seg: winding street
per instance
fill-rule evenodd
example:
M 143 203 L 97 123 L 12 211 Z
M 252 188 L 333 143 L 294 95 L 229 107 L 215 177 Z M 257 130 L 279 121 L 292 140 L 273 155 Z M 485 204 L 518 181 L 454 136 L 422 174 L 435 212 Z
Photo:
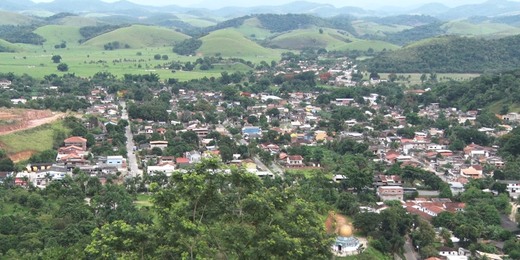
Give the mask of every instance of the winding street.
M 406 260 L 417 260 L 418 258 L 415 252 L 412 244 L 410 239 L 408 238 L 407 237 L 404 247 L 404 255 Z
M 128 170 L 127 176 L 132 177 L 141 176 L 142 178 L 143 172 L 138 167 L 137 157 L 136 156 L 134 150 L 135 145 L 133 139 L 133 135 L 131 131 L 130 122 L 129 123 L 125 130 L 125 134 L 127 139 L 126 147 L 127 151 L 127 163 L 129 171 Z M 128 114 L 126 108 L 126 102 L 121 100 L 120 104 L 122 107 L 122 112 L 121 119 L 127 120 L 129 119 Z

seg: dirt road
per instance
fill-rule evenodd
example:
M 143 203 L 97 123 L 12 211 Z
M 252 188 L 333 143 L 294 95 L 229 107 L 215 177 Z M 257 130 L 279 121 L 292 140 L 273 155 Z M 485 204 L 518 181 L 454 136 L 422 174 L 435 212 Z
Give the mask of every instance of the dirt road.
M 45 117 L 36 119 L 28 120 L 30 121 L 26 122 L 18 128 L 9 130 L 5 130 L 1 131 L 0 129 L 0 135 L 5 135 L 13 133 L 30 129 L 46 124 L 51 123 L 64 117 L 65 113 L 53 113 L 53 115 L 49 117 Z

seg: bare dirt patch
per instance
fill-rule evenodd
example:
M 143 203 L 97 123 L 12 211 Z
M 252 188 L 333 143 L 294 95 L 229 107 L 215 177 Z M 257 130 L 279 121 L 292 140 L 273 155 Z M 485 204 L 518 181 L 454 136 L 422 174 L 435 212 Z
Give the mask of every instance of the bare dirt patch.
M 64 114 L 62 113 L 53 112 L 49 110 L 36 110 L 14 109 L 0 109 L 0 135 L 4 135 L 33 128 L 49 123 L 53 122 L 59 119 L 63 118 Z
M 347 217 L 333 211 L 330 211 L 328 216 L 325 222 L 325 227 L 328 234 L 338 233 L 339 228 L 345 225 L 350 224 L 351 224 Z
M 36 153 L 37 152 L 33 151 L 27 150 L 28 151 L 17 152 L 19 153 L 10 154 L 9 157 L 12 161 L 16 163 L 16 162 L 23 161 L 29 159 L 32 155 Z

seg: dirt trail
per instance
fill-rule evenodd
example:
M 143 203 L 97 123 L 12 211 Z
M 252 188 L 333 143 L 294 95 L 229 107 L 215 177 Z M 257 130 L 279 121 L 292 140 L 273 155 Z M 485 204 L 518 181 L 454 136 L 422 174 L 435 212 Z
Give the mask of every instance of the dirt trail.
M 48 111 L 29 110 L 31 111 L 27 111 L 21 115 L 13 115 L 9 116 L 11 118 L 16 117 L 16 121 L 12 124 L 0 127 L 0 135 L 5 135 L 34 128 L 48 123 L 51 123 L 59 119 L 63 118 L 64 113 L 55 113 Z M 8 117 L 6 114 L 2 117 L 4 118 Z
M 339 228 L 342 226 L 350 223 L 346 217 L 338 213 L 331 211 L 328 216 L 326 220 L 325 225 L 327 233 L 331 234 L 333 233 L 337 233 Z

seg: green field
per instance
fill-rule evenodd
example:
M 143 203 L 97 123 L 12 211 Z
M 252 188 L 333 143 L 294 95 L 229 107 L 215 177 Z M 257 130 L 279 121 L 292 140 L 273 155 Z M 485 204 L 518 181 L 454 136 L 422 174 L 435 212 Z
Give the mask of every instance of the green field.
M 196 70 L 192 71 L 177 71 L 174 73 L 167 69 L 159 69 L 155 67 L 173 61 L 179 61 L 184 62 L 191 61 L 195 61 L 198 57 L 179 56 L 172 52 L 170 47 L 164 47 L 137 49 L 123 49 L 112 51 L 107 51 L 95 49 L 91 47 L 80 46 L 75 48 L 59 49 L 49 48 L 38 46 L 21 45 L 25 51 L 16 53 L 0 53 L 0 72 L 11 72 L 20 75 L 25 73 L 38 78 L 42 78 L 46 75 L 53 74 L 64 74 L 56 69 L 57 64 L 53 63 L 51 59 L 52 55 L 60 55 L 62 58 L 62 62 L 68 64 L 70 70 L 66 73 L 74 73 L 79 76 L 85 77 L 89 77 L 98 72 L 109 72 L 120 77 L 126 74 L 142 74 L 157 73 L 162 79 L 175 78 L 182 80 L 187 80 L 220 75 L 220 70 L 216 69 L 205 71 Z M 168 55 L 170 60 L 154 60 L 154 54 Z M 273 59 L 278 60 L 280 56 L 265 60 L 269 62 Z
M 53 145 L 54 138 L 56 133 L 60 131 L 67 133 L 70 131 L 64 126 L 62 121 L 57 121 L 50 124 L 46 124 L 38 127 L 27 130 L 5 135 L 0 136 L 0 146 L 9 154 L 13 154 L 25 151 L 30 151 L 39 152 L 47 150 L 52 149 Z
M 13 44 L 0 40 L 0 45 L 8 49 L 18 51 L 14 53 L 8 52 L 0 53 L 0 73 L 12 72 L 18 75 L 26 74 L 39 78 L 52 74 L 65 74 L 57 70 L 57 65 L 50 60 L 53 55 L 59 55 L 63 58 L 60 62 L 68 64 L 70 70 L 64 73 L 72 73 L 84 77 L 89 77 L 98 72 L 109 72 L 119 77 L 125 74 L 142 74 L 157 73 L 162 79 L 175 78 L 182 81 L 206 77 L 218 77 L 222 71 L 248 71 L 252 68 L 242 64 L 216 64 L 213 69 L 204 71 L 196 69 L 192 71 L 172 71 L 168 69 L 161 69 L 173 61 L 185 62 L 189 61 L 193 62 L 203 56 L 212 56 L 218 54 L 225 58 L 230 57 L 241 58 L 256 63 L 263 61 L 269 62 L 273 60 L 278 61 L 283 50 L 276 50 L 265 48 L 246 38 L 236 31 L 230 29 L 217 31 L 203 38 L 204 43 L 198 56 L 183 56 L 173 53 L 172 47 L 175 42 L 189 37 L 169 29 L 152 26 L 135 25 L 130 27 L 122 28 L 94 38 L 81 45 L 77 41 L 82 38 L 78 27 L 58 25 L 50 25 L 39 28 L 34 32 L 45 38 L 46 42 L 41 46 L 25 44 Z M 104 50 L 103 45 L 113 41 L 118 41 L 122 44 L 129 44 L 131 48 L 114 50 Z M 57 50 L 53 47 L 63 41 L 67 41 L 67 48 Z M 167 55 L 168 59 L 154 60 L 154 54 Z M 157 47 L 143 47 L 153 44 Z

